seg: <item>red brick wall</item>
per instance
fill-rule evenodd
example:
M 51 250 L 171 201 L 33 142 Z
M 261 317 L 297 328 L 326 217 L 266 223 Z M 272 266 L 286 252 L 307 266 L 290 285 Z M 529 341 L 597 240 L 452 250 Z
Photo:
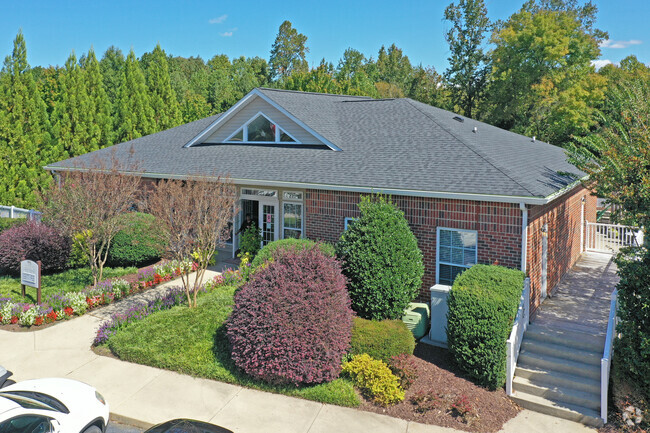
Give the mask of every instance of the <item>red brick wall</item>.
M 521 212 L 518 205 L 501 203 L 400 196 L 393 196 L 393 199 L 403 211 L 417 239 L 424 256 L 425 272 L 419 298 L 423 302 L 430 300 L 429 287 L 435 284 L 436 258 L 436 227 L 442 227 L 473 230 L 478 230 L 478 263 L 498 264 L 519 269 L 521 258 Z M 312 239 L 336 242 L 344 228 L 344 217 L 358 217 L 359 193 L 316 190 L 306 190 L 305 199 L 305 236 Z
M 585 197 L 585 221 L 595 222 L 596 218 L 596 197 L 591 195 L 586 189 L 580 186 L 560 197 L 547 205 L 530 207 L 529 214 L 527 260 L 527 271 L 531 279 L 531 312 L 535 312 L 541 301 L 542 243 L 542 228 L 544 224 L 548 224 L 547 281 L 547 292 L 551 293 L 562 277 L 573 265 L 580 256 L 582 198 Z

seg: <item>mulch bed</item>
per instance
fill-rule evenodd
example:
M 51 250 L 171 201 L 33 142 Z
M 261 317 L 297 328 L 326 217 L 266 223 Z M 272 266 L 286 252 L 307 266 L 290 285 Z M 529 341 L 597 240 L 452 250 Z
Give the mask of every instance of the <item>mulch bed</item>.
M 414 384 L 407 390 L 404 401 L 386 408 L 380 407 L 364 399 L 360 408 L 367 411 L 388 415 L 406 420 L 475 432 L 496 432 L 501 429 L 504 423 L 516 416 L 521 409 L 507 397 L 504 390 L 489 391 L 472 383 L 457 368 L 447 350 L 419 343 L 414 353 L 418 370 L 418 377 Z M 422 412 L 417 411 L 418 405 L 412 403 L 412 397 L 430 392 L 436 393 L 441 399 L 438 407 Z M 464 419 L 457 412 L 450 409 L 450 404 L 464 396 L 472 409 Z
M 623 377 L 614 374 L 610 383 L 611 387 L 608 404 L 608 423 L 597 431 L 600 433 L 646 433 L 650 432 L 650 407 L 638 390 Z M 640 409 L 644 415 L 644 421 L 639 425 L 629 426 L 624 418 L 625 409 L 631 406 Z

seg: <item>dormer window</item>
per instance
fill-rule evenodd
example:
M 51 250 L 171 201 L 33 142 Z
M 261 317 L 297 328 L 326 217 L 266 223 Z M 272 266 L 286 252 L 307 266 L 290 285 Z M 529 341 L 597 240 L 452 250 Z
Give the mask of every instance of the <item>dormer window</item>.
M 260 112 L 252 118 L 225 140 L 227 142 L 240 142 L 263 143 L 293 143 L 300 144 L 297 140 L 265 115 Z

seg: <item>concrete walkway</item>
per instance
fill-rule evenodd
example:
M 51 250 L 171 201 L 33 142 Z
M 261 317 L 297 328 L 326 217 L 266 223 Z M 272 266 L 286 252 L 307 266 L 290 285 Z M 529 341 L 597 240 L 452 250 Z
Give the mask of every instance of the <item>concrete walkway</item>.
M 559 327 L 600 336 L 606 334 L 610 306 L 611 294 L 615 288 L 619 278 L 616 273 L 617 269 L 610 254 L 596 253 L 584 253 L 570 271 L 563 278 L 551 297 L 547 298 L 542 304 L 533 321 L 537 325 L 542 325 L 550 328 Z
M 138 302 L 145 302 L 152 294 L 147 292 L 66 322 L 62 322 L 48 328 L 26 332 L 12 332 L 0 330 L 0 364 L 13 371 L 15 381 L 47 377 L 67 377 L 85 382 L 97 388 L 105 397 L 110 406 L 112 419 L 145 428 L 168 419 L 183 417 L 207 421 L 241 433 L 277 432 L 286 433 L 354 432 L 451 433 L 452 429 L 410 422 L 377 414 L 248 389 L 211 380 L 195 378 L 164 370 L 130 363 L 94 354 L 90 349 L 96 330 L 105 318 L 117 311 L 128 308 Z M 502 432 L 556 433 L 594 431 L 582 425 L 525 410 L 503 426 Z M 156 290 L 160 291 L 180 283 L 173 281 Z

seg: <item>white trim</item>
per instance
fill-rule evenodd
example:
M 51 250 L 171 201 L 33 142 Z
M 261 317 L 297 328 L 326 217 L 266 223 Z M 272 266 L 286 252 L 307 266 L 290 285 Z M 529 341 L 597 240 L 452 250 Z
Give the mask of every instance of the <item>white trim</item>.
M 359 218 L 353 217 L 345 217 L 344 220 L 344 231 L 348 229 L 348 227 L 349 223 L 358 219 Z
M 261 111 L 259 111 L 246 122 L 242 126 L 236 130 L 225 139 L 224 142 L 231 143 L 260 144 L 280 144 L 284 143 L 289 144 L 302 144 L 301 142 L 279 125 L 279 123 L 273 120 Z M 260 116 L 266 118 L 271 124 L 275 125 L 275 141 L 252 141 L 248 140 L 248 125 L 258 118 Z M 288 135 L 294 142 L 284 142 L 280 141 L 280 131 Z M 242 141 L 230 141 L 233 137 L 239 133 L 239 131 L 242 131 Z
M 236 185 L 265 186 L 280 188 L 303 189 L 321 189 L 335 191 L 370 193 L 382 193 L 390 195 L 395 195 L 476 201 L 482 201 L 517 204 L 522 203 L 530 205 L 545 205 L 569 191 L 567 187 L 546 197 L 514 196 L 494 195 L 470 193 L 461 193 L 415 190 L 409 190 L 390 188 L 337 185 L 301 182 L 275 181 L 236 178 L 229 178 Z M 152 179 L 179 179 L 196 178 L 208 180 L 217 178 L 213 176 L 180 175 L 160 173 L 119 171 L 123 174 L 133 174 Z M 44 166 L 46 170 L 61 171 L 86 171 L 89 169 L 81 168 L 54 167 Z M 571 184 L 574 188 L 580 181 Z
M 521 271 L 526 272 L 527 264 L 527 245 L 528 223 L 528 210 L 526 207 L 525 203 L 520 203 L 520 209 L 522 213 L 522 228 L 521 251 L 521 265 L 520 267 Z
M 210 135 L 215 132 L 218 127 L 230 118 L 252 100 L 256 96 L 261 98 L 308 132 L 333 150 L 338 151 L 342 150 L 318 133 L 309 127 L 295 116 L 289 112 L 270 98 L 265 95 L 256 87 L 229 109 L 205 129 L 187 143 L 183 147 L 187 148 L 192 146 L 201 140 L 205 137 Z
M 459 267 L 463 267 L 468 269 L 472 266 L 460 265 L 455 263 L 447 262 L 440 262 L 440 231 L 443 230 L 461 232 L 470 233 L 474 233 L 476 236 L 475 257 L 474 264 L 477 264 L 478 260 L 478 230 L 459 229 L 439 226 L 436 233 L 436 284 L 440 284 L 439 279 L 440 271 L 439 273 L 440 264 L 451 266 Z

